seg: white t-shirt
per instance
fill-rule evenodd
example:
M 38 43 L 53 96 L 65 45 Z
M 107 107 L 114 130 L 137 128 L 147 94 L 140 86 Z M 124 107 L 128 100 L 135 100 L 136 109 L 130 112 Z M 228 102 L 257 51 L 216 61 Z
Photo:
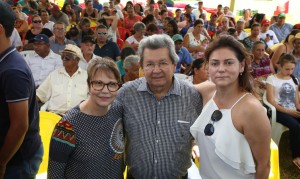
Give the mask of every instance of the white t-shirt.
M 275 44 L 279 43 L 279 41 L 276 35 L 272 30 L 268 30 L 268 31 L 264 33 L 260 32 L 259 37 L 265 40 L 266 39 L 266 35 L 269 34 L 270 38 L 271 38 L 269 42 L 266 42 L 269 48 L 273 46 Z
M 43 28 L 46 28 L 52 31 L 53 33 L 53 27 L 55 23 L 52 21 L 48 21 L 47 23 L 43 25 Z
M 249 36 L 247 33 L 248 32 L 242 31 L 238 37 L 237 36 L 238 40 L 245 40 L 243 39 Z
M 296 109 L 295 104 L 295 100 L 296 90 L 297 88 L 291 77 L 289 80 L 285 80 L 277 78 L 276 75 L 270 75 L 267 79 L 267 83 L 273 86 L 274 87 L 275 95 L 274 93 L 275 101 L 276 103 L 285 108 L 290 109 Z
M 14 29 L 11 36 L 10 35 L 11 44 L 16 47 L 23 46 L 23 44 L 21 40 L 20 36 L 17 30 L 16 29 L 15 27 Z

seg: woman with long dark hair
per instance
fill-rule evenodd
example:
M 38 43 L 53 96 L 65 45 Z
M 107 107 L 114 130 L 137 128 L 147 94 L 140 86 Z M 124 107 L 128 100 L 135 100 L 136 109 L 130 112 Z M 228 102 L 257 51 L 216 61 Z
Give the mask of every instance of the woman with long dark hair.
M 211 80 L 197 85 L 197 87 L 203 98 L 203 109 L 200 115 L 190 129 L 190 131 L 197 143 L 201 154 L 200 161 L 200 173 L 203 178 L 207 178 L 254 179 L 252 178 L 266 179 L 269 177 L 270 167 L 270 154 L 271 128 L 269 120 L 264 108 L 259 101 L 254 95 L 254 91 L 251 84 L 250 75 L 247 63 L 250 59 L 249 55 L 244 47 L 234 37 L 227 35 L 222 35 L 208 46 L 205 52 L 208 73 Z

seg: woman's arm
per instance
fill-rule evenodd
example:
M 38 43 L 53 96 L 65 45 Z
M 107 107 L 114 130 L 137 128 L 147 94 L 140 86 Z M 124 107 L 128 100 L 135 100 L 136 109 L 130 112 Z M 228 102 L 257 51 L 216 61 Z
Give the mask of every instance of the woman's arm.
M 280 67 L 279 66 L 277 63 L 279 59 L 279 58 L 283 52 L 284 54 L 285 52 L 285 47 L 283 44 L 279 46 L 275 49 L 272 57 L 271 60 L 272 63 L 274 68 L 276 69 Z
M 103 18 L 106 20 L 112 20 L 112 22 L 111 27 L 113 31 L 117 31 L 116 30 L 118 24 L 118 20 L 117 16 L 104 16 Z
M 26 20 L 24 20 L 21 26 L 18 30 L 19 33 L 27 32 L 28 30 L 28 24 Z
M 85 12 L 86 14 L 86 9 L 83 9 L 81 14 L 81 18 L 84 17 Z M 72 14 L 72 20 L 73 18 L 73 12 Z
M 190 47 L 189 42 L 189 36 L 187 33 L 184 37 L 183 42 L 183 46 L 187 48 L 190 53 L 196 52 L 203 51 L 206 49 L 200 45 L 195 47 Z
M 246 96 L 247 100 L 242 102 L 238 108 L 236 108 L 236 113 L 233 113 L 233 119 L 240 119 L 242 132 L 244 135 L 250 146 L 255 163 L 256 167 L 255 179 L 268 179 L 269 175 L 270 167 L 270 153 L 271 131 L 271 127 L 270 122 L 267 116 L 267 114 L 264 108 L 258 100 L 253 96 Z M 240 108 L 240 106 L 247 106 L 247 109 Z M 238 109 L 241 112 L 237 112 Z

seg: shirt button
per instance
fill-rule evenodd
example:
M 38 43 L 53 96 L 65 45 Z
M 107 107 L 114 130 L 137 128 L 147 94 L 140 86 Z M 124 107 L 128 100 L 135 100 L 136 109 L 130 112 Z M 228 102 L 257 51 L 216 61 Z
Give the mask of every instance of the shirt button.
M 159 140 L 156 140 L 157 143 L 159 143 Z
M 155 160 L 155 163 L 157 163 L 157 160 Z
M 160 121 L 157 121 L 157 124 L 160 124 Z

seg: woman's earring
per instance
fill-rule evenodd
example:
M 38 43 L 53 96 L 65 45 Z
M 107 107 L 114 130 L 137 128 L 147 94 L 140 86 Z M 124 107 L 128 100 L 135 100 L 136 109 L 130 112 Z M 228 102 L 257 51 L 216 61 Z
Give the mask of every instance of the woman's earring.
M 240 72 L 240 76 L 242 76 L 242 73 L 244 72 Z

